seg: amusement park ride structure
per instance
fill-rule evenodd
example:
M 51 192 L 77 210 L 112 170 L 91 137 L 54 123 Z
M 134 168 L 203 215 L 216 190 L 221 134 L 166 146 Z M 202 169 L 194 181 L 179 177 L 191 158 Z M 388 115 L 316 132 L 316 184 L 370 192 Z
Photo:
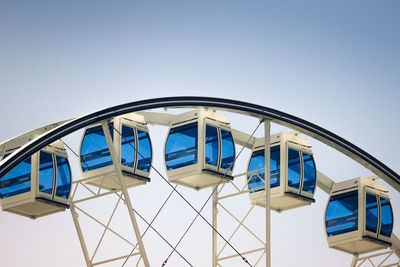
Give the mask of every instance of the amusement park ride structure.
M 350 266 L 362 266 L 368 262 L 374 266 L 400 266 L 400 241 L 393 232 L 394 216 L 387 188 L 377 179 L 381 179 L 400 192 L 400 176 L 372 156 L 348 141 L 316 125 L 288 114 L 261 106 L 233 100 L 203 97 L 173 97 L 139 101 L 104 109 L 76 119 L 55 123 L 13 138 L 0 144 L 0 203 L 3 210 L 34 219 L 70 208 L 87 266 L 95 266 L 130 258 L 135 260 L 138 265 L 149 266 L 149 257 L 142 238 L 148 229 L 153 229 L 189 266 L 193 265 L 177 249 L 177 245 L 173 245 L 153 228 L 153 221 L 148 221 L 136 211 L 130 198 L 128 188 L 151 185 L 149 171 L 159 174 L 196 214 L 212 228 L 212 267 L 225 266 L 226 261 L 237 257 L 243 265 L 259 266 L 261 261 L 271 267 L 270 209 L 280 212 L 312 204 L 317 186 L 330 196 L 325 213 L 326 236 L 329 247 L 354 255 Z M 315 163 L 312 149 L 307 139 L 300 134 L 316 139 L 343 153 L 375 174 L 371 177 L 361 177 L 337 183 L 319 171 Z M 205 205 L 198 210 L 178 191 L 177 184 L 196 190 L 211 188 L 212 218 L 210 223 L 201 213 Z M 130 253 L 98 261 L 96 255 L 106 232 L 110 232 L 128 244 L 132 249 Z M 79 154 L 81 179 L 72 178 L 66 146 L 71 149 L 60 139 L 80 129 L 84 129 Z M 152 165 L 152 156 L 163 151 L 152 147 L 151 136 L 147 124 L 169 127 L 163 152 L 166 177 Z M 219 111 L 240 114 L 256 118 L 264 125 L 264 137 L 256 138 L 253 132 L 245 132 L 231 127 L 227 117 Z M 80 205 L 115 194 L 117 200 L 114 210 L 106 223 L 102 222 Z M 136 242 L 114 230 L 110 225 L 115 211 L 121 201 L 125 204 Z M 89 252 L 79 214 L 84 214 L 104 228 L 93 254 Z M 244 223 L 256 206 L 265 208 L 265 240 Z M 241 227 L 257 240 L 259 245 L 240 251 L 231 244 L 232 239 Z M 244 217 L 239 218 L 224 204 L 229 200 L 246 194 L 250 200 L 250 207 Z M 237 226 L 229 237 L 222 236 L 218 220 L 218 210 L 223 210 L 237 222 Z M 243 149 L 251 151 L 247 170 L 234 172 L 235 161 Z M 282 125 L 294 131 L 271 135 L 271 123 Z M 147 225 L 146 231 L 141 232 L 137 222 L 138 215 Z M 171 109 L 190 108 L 190 111 L 177 114 L 168 113 Z M 257 253 L 256 261 L 250 263 L 245 257 Z M 224 252 L 229 246 L 235 254 L 228 255 Z M 383 258 L 377 265 L 371 262 L 376 257 Z M 85 189 L 86 195 L 76 193 Z M 154 112 L 161 107 L 165 112 Z

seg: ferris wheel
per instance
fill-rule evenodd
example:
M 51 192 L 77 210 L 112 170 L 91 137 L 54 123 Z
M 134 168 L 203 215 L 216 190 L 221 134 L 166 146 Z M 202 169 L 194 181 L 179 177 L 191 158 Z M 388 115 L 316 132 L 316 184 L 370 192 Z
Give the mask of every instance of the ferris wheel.
M 205 97 L 171 97 L 138 101 L 108 108 L 74 119 L 54 123 L 18 136 L 0 144 L 0 202 L 2 210 L 33 219 L 70 210 L 87 267 L 111 264 L 124 266 L 128 260 L 138 266 L 151 266 L 154 250 L 148 250 L 144 237 L 150 230 L 172 251 L 160 265 L 166 266 L 172 254 L 176 254 L 185 266 L 196 266 L 188 257 L 179 251 L 179 245 L 196 220 L 202 220 L 211 230 L 211 252 L 204 252 L 204 257 L 211 257 L 212 266 L 271 266 L 271 210 L 281 213 L 313 204 L 317 187 L 330 196 L 323 215 L 326 239 L 330 248 L 354 255 L 350 266 L 400 266 L 400 242 L 394 231 L 394 213 L 387 188 L 383 182 L 400 192 L 400 176 L 373 156 L 341 137 L 310 122 L 274 109 L 234 100 Z M 314 155 L 310 140 L 317 140 L 346 155 L 373 173 L 371 177 L 351 177 L 337 183 L 317 167 L 317 160 L 324 160 L 322 155 Z M 186 229 L 173 230 L 181 232 L 179 241 L 172 242 L 154 226 L 154 222 L 173 195 L 177 196 L 196 215 Z M 129 190 L 139 190 L 151 186 L 154 179 L 162 180 L 171 189 L 153 217 L 146 217 L 138 210 Z M 117 255 L 98 257 L 107 232 L 125 242 L 128 248 Z M 116 211 L 122 204 L 131 233 L 119 233 L 111 224 Z M 112 198 L 115 203 L 113 210 L 106 221 L 99 219 L 89 211 Z M 98 224 L 103 230 L 94 243 L 86 236 L 83 215 Z M 238 115 L 257 121 L 252 129 L 236 129 L 230 122 L 230 116 Z M 208 196 L 199 208 L 182 192 L 181 187 L 195 192 L 209 190 Z M 154 146 L 153 128 L 164 127 L 166 131 L 162 146 Z M 80 147 L 72 147 L 61 138 L 82 131 Z M 238 245 L 233 241 L 241 228 L 254 241 Z M 225 233 L 222 212 L 237 224 L 229 233 Z M 239 208 L 233 204 L 246 198 L 246 211 L 239 216 L 234 211 Z M 274 124 L 286 127 L 288 131 L 272 133 L 270 127 Z M 154 157 L 162 155 L 164 168 L 155 166 Z M 248 225 L 246 221 L 256 211 L 257 224 Z M 78 166 L 80 177 L 73 177 L 72 160 Z M 203 214 L 208 203 L 212 204 L 210 217 Z M 259 138 L 254 134 L 258 131 L 263 132 Z M 244 152 L 247 151 L 247 158 L 243 159 Z M 151 192 L 158 196 L 162 192 Z

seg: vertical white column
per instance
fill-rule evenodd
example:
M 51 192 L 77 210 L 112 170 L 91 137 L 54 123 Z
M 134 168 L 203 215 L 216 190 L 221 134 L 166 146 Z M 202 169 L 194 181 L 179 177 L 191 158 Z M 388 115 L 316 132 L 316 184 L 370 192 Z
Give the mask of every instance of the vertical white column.
M 91 267 L 93 266 L 91 261 L 89 255 L 87 248 L 82 232 L 79 222 L 78 218 L 78 214 L 76 212 L 73 200 L 71 200 L 70 209 L 71 213 L 75 226 L 79 239 L 82 249 L 85 259 L 87 266 L 87 267 Z
M 217 205 L 218 201 L 218 189 L 215 185 L 213 188 L 214 191 L 212 199 L 212 224 L 215 230 L 216 228 L 217 230 L 217 219 L 218 209 Z M 217 251 L 217 235 L 216 231 L 213 230 L 212 233 L 212 267 L 217 267 L 218 262 Z
M 129 195 L 127 189 L 125 181 L 122 175 L 119 159 L 116 152 L 114 145 L 109 132 L 109 127 L 107 121 L 103 121 L 102 124 L 103 131 L 105 135 L 115 170 L 118 175 L 121 187 L 121 191 L 125 198 L 125 203 L 127 206 L 136 237 L 137 241 L 139 245 L 139 250 L 144 263 L 146 267 L 149 267 L 149 264 L 146 252 L 145 250 L 137 223 Z
M 353 257 L 352 261 L 350 265 L 352 267 L 356 267 L 356 266 L 358 259 L 358 255 L 353 255 Z
M 265 162 L 265 190 L 266 200 L 265 204 L 266 212 L 266 240 L 265 244 L 266 262 L 266 267 L 270 267 L 271 265 L 271 253 L 270 226 L 270 120 L 266 119 L 264 121 L 264 138 L 265 144 L 264 148 Z

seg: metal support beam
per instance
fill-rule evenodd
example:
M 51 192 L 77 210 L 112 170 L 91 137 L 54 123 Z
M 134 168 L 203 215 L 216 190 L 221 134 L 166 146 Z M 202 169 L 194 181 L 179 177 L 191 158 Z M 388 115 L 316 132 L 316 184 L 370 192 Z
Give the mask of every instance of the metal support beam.
M 175 115 L 171 114 L 154 112 L 137 112 L 137 114 L 142 115 L 147 123 L 152 124 L 160 125 L 169 126 L 173 119 L 174 119 Z
M 236 144 L 243 146 L 249 149 L 252 149 L 256 139 L 257 138 L 248 134 L 235 129 L 231 129 L 231 132 L 234 140 Z
M 400 239 L 393 233 L 392 232 L 391 240 L 392 244 L 391 249 L 399 258 L 400 260 Z
M 247 179 L 248 173 L 246 172 L 234 175 L 235 179 L 239 184 L 237 184 L 233 181 L 221 185 L 217 188 L 213 186 L 212 211 L 212 225 L 216 230 L 218 226 L 218 220 L 219 206 L 228 215 L 237 222 L 237 225 L 227 240 L 227 243 L 223 244 L 218 250 L 218 238 L 217 233 L 213 230 L 212 237 L 212 267 L 216 267 L 221 266 L 220 262 L 224 260 L 236 258 L 239 254 L 228 256 L 222 256 L 222 253 L 225 252 L 229 242 L 237 235 L 240 228 L 247 230 L 250 236 L 255 237 L 252 241 L 252 246 L 254 245 L 253 242 L 257 241 L 261 244 L 261 248 L 257 244 L 257 249 L 241 252 L 242 256 L 246 254 L 253 254 L 262 251 L 262 253 L 257 256 L 257 260 L 254 266 L 257 266 L 264 257 L 266 253 L 266 248 L 270 248 L 265 243 L 262 236 L 261 238 L 245 224 L 245 220 L 249 217 L 250 213 L 254 212 L 255 205 L 253 203 L 243 218 L 240 218 L 223 205 L 220 201 L 232 197 L 236 197 L 251 192 L 247 189 L 248 183 Z M 241 138 L 240 145 L 247 148 L 252 148 L 254 144 L 255 138 L 249 135 L 233 129 L 234 140 L 237 142 L 238 138 Z M 259 178 L 264 182 L 264 176 Z M 226 194 L 220 193 L 227 190 Z M 235 193 L 231 193 L 232 188 Z M 263 186 L 259 188 L 265 189 Z
M 266 198 L 265 202 L 266 214 L 266 225 L 265 223 L 266 231 L 265 253 L 266 255 L 266 267 L 270 267 L 271 265 L 271 253 L 270 226 L 270 144 L 270 120 L 265 119 L 267 120 L 264 120 L 264 132 L 265 144 L 264 148 L 265 162 L 265 192 Z
M 109 149 L 114 167 L 118 176 L 120 183 L 121 187 L 121 191 L 124 196 L 126 206 L 127 206 L 131 221 L 139 247 L 139 250 L 145 266 L 149 267 L 149 264 L 147 256 L 141 236 L 137 223 L 133 209 L 130 197 L 128 193 L 125 181 L 122 175 L 119 159 L 116 152 L 114 145 L 109 132 L 109 127 L 107 121 L 103 120 L 101 124 L 104 132 Z
M 351 263 L 350 267 L 356 267 L 356 265 L 358 261 L 358 255 L 354 255 Z
M 317 171 L 317 186 L 329 195 L 333 186 L 335 182 L 328 177 L 326 175 L 319 171 Z
M 350 267 L 359 267 L 368 265 L 369 266 L 378 266 L 383 267 L 396 266 L 400 266 L 400 241 L 396 235 L 392 232 L 391 240 L 392 244 L 389 249 L 385 249 L 380 251 L 381 252 L 377 251 L 373 254 L 369 253 L 365 256 L 360 257 L 360 255 L 356 254 L 353 257 Z
M 78 236 L 81 246 L 84 256 L 86 263 L 88 267 L 92 267 L 93 266 L 91 262 L 90 258 L 85 241 L 83 235 L 82 230 L 79 223 L 78 216 L 78 215 L 75 209 L 75 204 L 71 200 L 70 209 L 71 213 L 75 226 Z
M 213 188 L 214 194 L 213 192 L 212 203 L 212 224 L 214 229 L 217 229 L 217 224 L 218 208 L 217 203 L 218 205 L 218 187 L 217 189 L 215 185 Z M 213 230 L 212 233 L 212 267 L 217 267 L 218 262 L 217 249 L 217 235 L 216 231 Z

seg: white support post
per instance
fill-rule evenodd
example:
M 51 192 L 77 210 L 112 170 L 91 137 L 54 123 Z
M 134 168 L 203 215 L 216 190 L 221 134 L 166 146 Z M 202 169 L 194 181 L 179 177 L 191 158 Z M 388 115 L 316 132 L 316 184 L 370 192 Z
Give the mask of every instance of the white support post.
M 353 257 L 350 267 L 356 267 L 356 265 L 358 261 L 358 255 L 353 255 Z
M 124 200 L 129 212 L 130 217 L 134 230 L 137 241 L 139 245 L 139 250 L 145 266 L 149 267 L 149 264 L 147 256 L 142 240 L 133 209 L 129 194 L 128 193 L 125 181 L 122 175 L 121 167 L 120 166 L 115 148 L 109 132 L 109 127 L 107 121 L 103 121 L 102 124 L 103 132 L 104 132 L 109 149 L 112 160 L 115 170 L 118 175 L 121 187 L 121 191 L 124 196 Z
M 266 200 L 265 204 L 266 210 L 266 238 L 265 245 L 266 263 L 266 267 L 271 267 L 271 254 L 270 225 L 270 120 L 266 119 L 264 121 L 264 134 L 265 144 L 264 148 L 265 162 L 265 175 L 264 173 L 265 181 L 265 190 Z
M 81 227 L 80 226 L 78 218 L 78 215 L 75 209 L 75 205 L 73 202 L 73 200 L 71 200 L 70 209 L 71 213 L 75 226 L 79 239 L 82 249 L 87 266 L 87 267 L 91 267 L 93 266 L 87 249 L 86 243 L 85 243 Z
M 217 224 L 218 206 L 217 208 L 218 202 L 218 188 L 219 187 L 215 186 L 213 188 L 214 191 L 212 199 L 212 224 L 214 228 L 215 229 L 217 229 Z M 217 267 L 218 262 L 217 249 L 217 234 L 215 230 L 214 230 L 212 232 L 212 267 Z
M 330 194 L 334 184 L 335 184 L 335 182 L 324 174 L 322 172 L 318 171 L 317 172 L 317 187 L 318 187 L 329 195 Z
M 394 234 L 396 233 L 392 233 L 391 240 L 392 244 L 391 249 L 397 256 L 399 259 L 400 261 L 400 239 Z

